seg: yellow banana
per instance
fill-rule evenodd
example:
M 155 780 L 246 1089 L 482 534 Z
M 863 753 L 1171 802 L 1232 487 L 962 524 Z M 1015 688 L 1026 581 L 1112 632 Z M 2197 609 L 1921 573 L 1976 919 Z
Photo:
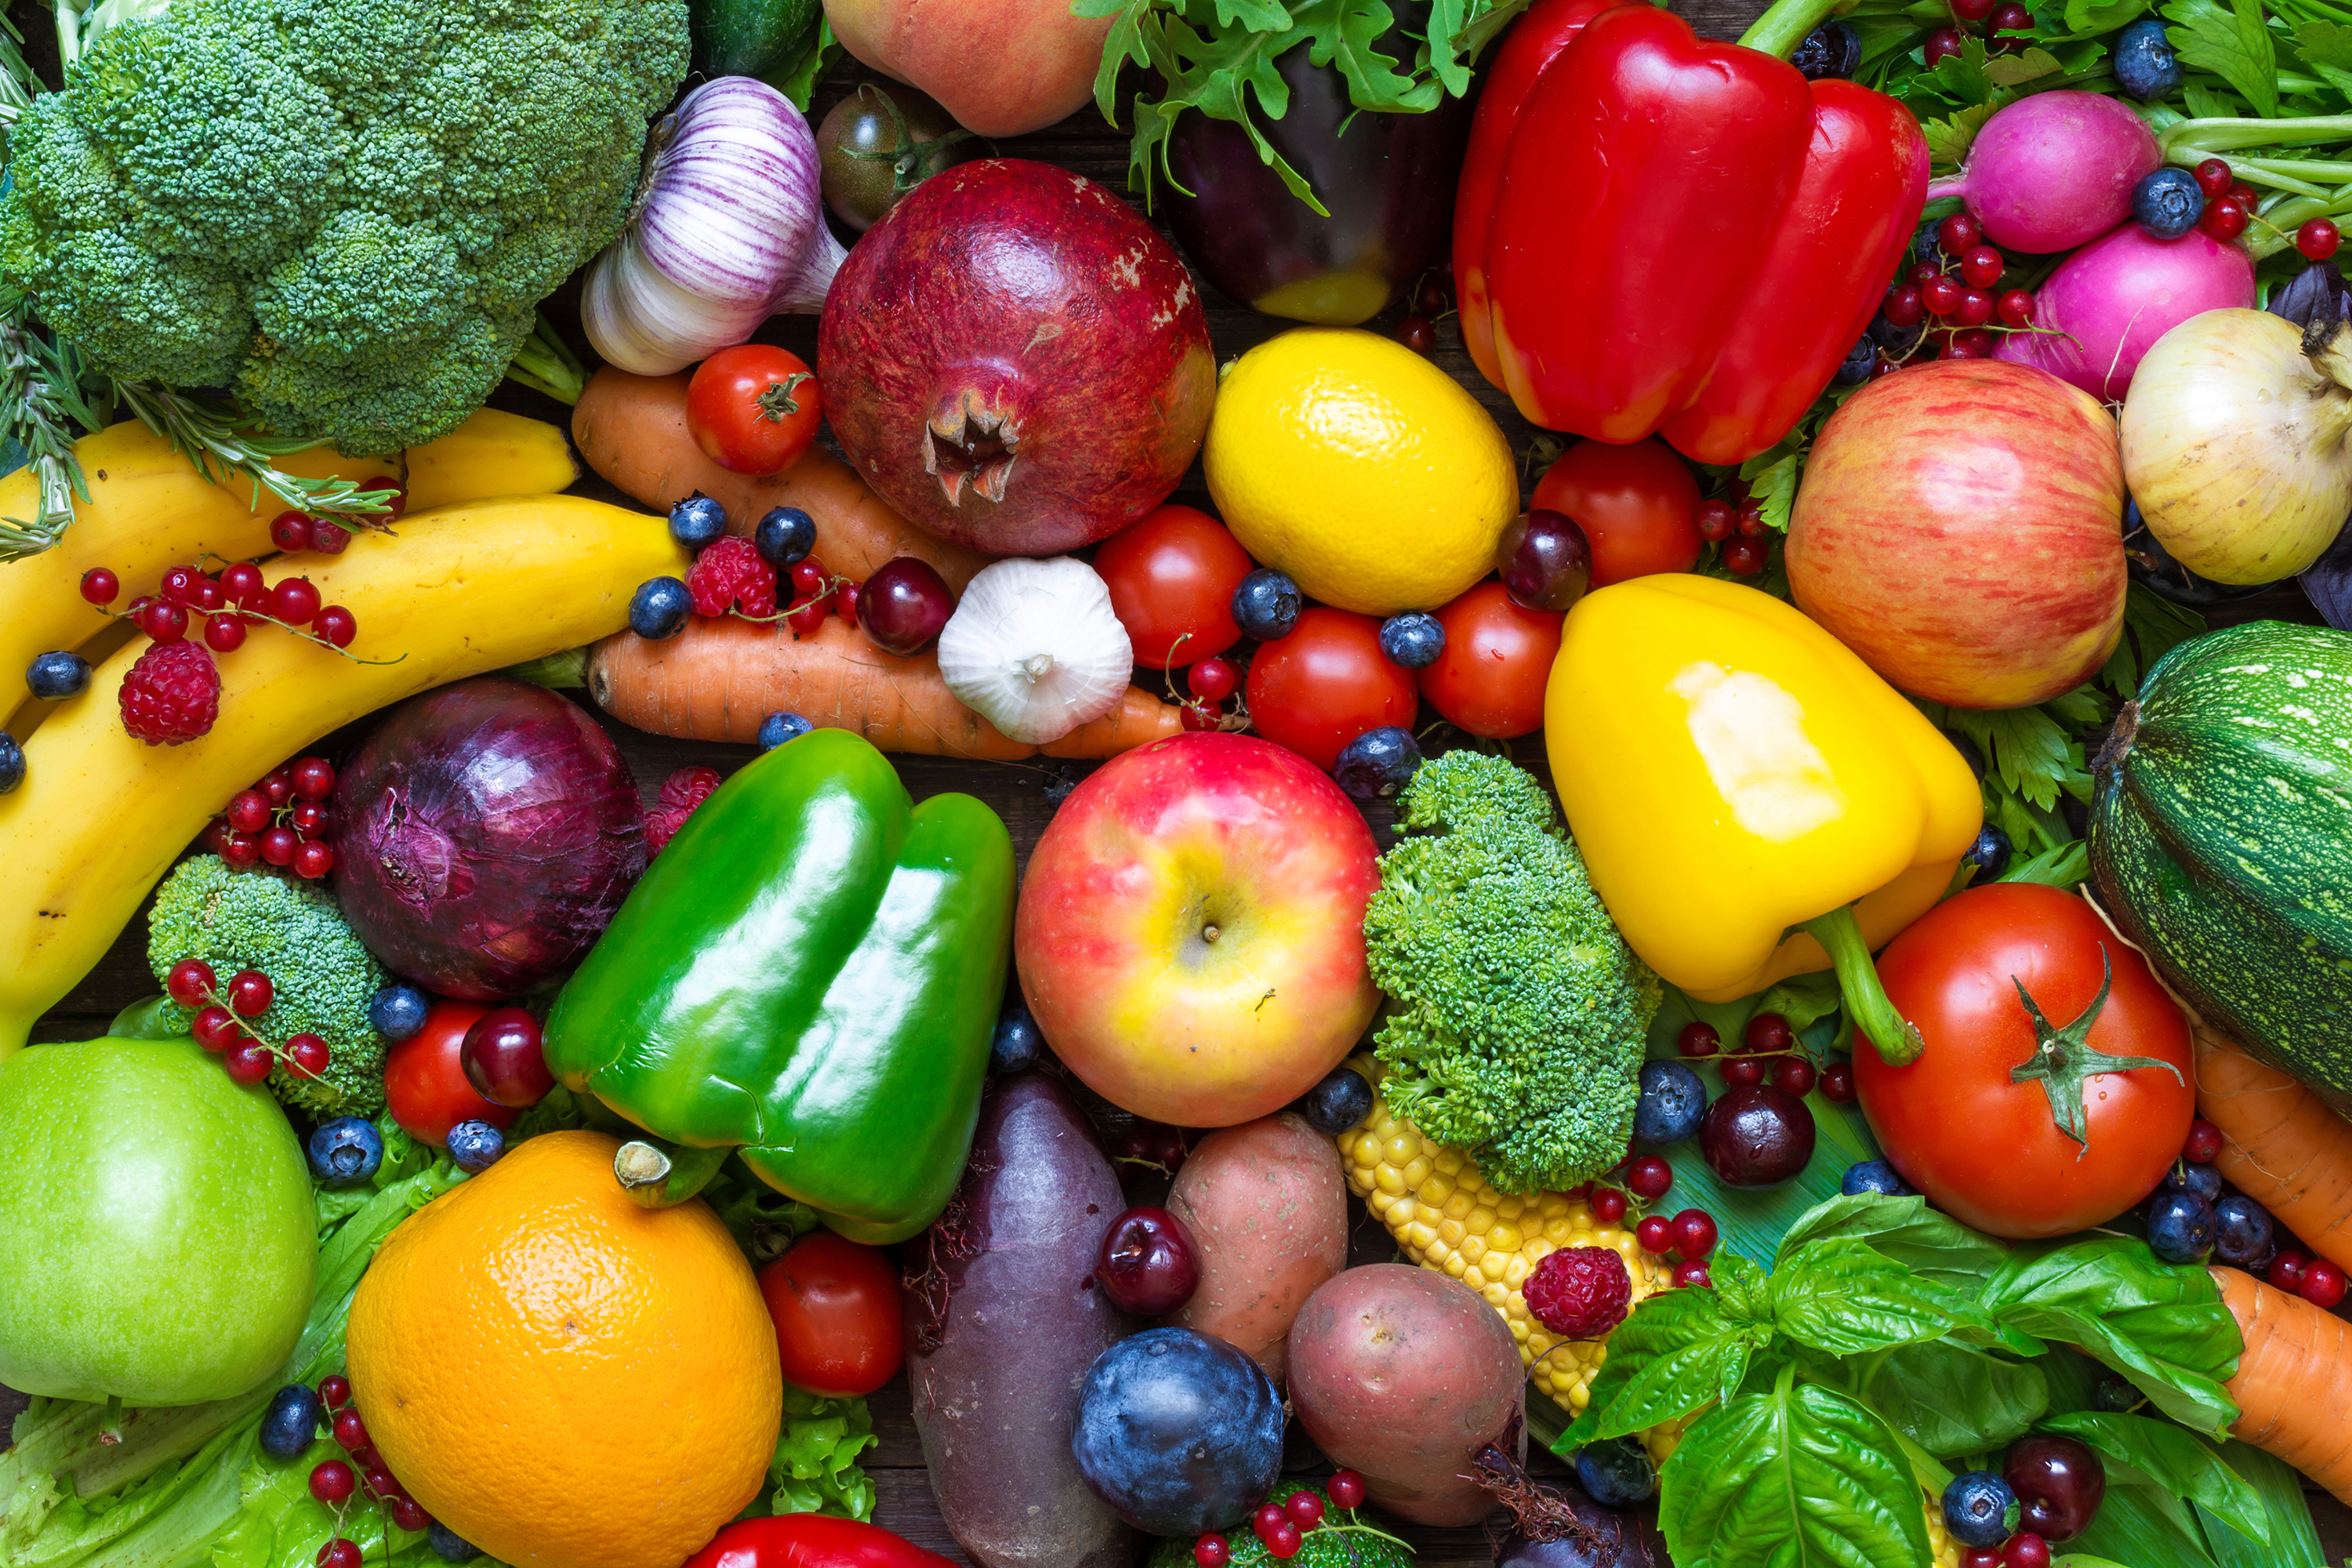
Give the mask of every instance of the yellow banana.
M 174 747 L 149 746 L 125 733 L 118 709 L 125 672 L 151 645 L 142 637 L 94 671 L 89 690 L 60 707 L 27 742 L 26 780 L 0 806 L 0 1058 L 22 1046 L 33 1021 L 68 994 L 121 932 L 157 880 L 231 795 L 340 726 L 434 686 L 594 641 L 625 626 L 631 595 L 649 577 L 683 574 L 689 562 L 660 518 L 580 497 L 501 498 L 409 514 L 394 536 L 361 532 L 340 557 L 299 557 L 269 577 L 308 576 L 327 603 L 347 606 L 359 623 L 353 654 L 401 662 L 362 666 L 272 626 L 256 625 L 243 648 L 217 658 L 223 682 L 217 723 L 204 738 Z
M 265 491 L 255 508 L 250 480 L 206 483 L 184 456 L 134 419 L 85 437 L 76 445 L 90 490 L 57 547 L 0 566 L 0 727 L 22 741 L 47 705 L 26 700 L 20 682 L 27 664 L 42 651 L 80 649 L 110 624 L 79 597 L 79 582 L 90 567 L 108 566 L 121 578 L 123 601 L 152 591 L 163 572 L 207 552 L 230 560 L 261 559 L 272 552 L 268 524 L 284 507 Z M 344 458 L 328 446 L 278 459 L 284 470 L 307 478 L 404 476 L 413 510 L 492 496 L 551 493 L 567 489 L 579 475 L 562 430 L 541 421 L 485 408 L 447 436 L 397 458 Z M 0 479 L 0 517 L 29 518 L 37 507 L 37 486 L 29 467 Z

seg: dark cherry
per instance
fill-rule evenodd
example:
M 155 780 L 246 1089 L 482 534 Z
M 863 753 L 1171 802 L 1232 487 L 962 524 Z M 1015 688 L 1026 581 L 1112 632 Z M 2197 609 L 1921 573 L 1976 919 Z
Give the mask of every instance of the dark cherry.
M 1192 1298 L 1200 1281 L 1197 1250 L 1181 1221 L 1163 1207 L 1138 1206 L 1118 1215 L 1106 1232 L 1097 1258 L 1097 1278 L 1106 1295 L 1119 1307 L 1139 1317 L 1157 1317 L 1179 1310 Z
M 470 1026 L 461 1045 L 460 1058 L 465 1075 L 478 1093 L 497 1105 L 519 1108 L 534 1105 L 554 1087 L 554 1080 L 543 1059 L 541 1023 L 525 1009 L 509 1006 L 492 1009 Z
M 1815 1147 L 1816 1127 L 1813 1116 L 1801 1099 L 1773 1084 L 1741 1084 L 1727 1089 L 1710 1104 L 1700 1126 L 1702 1153 L 1719 1179 L 1730 1186 L 1748 1188 L 1768 1187 L 1789 1181 L 1803 1171 Z
M 904 657 L 918 652 L 938 637 L 954 610 L 954 596 L 938 572 L 928 563 L 912 557 L 898 557 L 877 569 L 861 587 L 856 600 L 857 621 L 871 640 L 886 651 Z
M 1563 513 L 1541 509 L 1522 513 L 1505 528 L 1498 541 L 1495 563 L 1511 599 L 1527 608 L 1562 613 L 1572 607 L 1589 588 L 1593 563 L 1590 541 L 1579 523 Z
M 2020 1529 L 2055 1542 L 2070 1540 L 2088 1528 L 2099 1510 L 2105 1489 L 2105 1468 L 2095 1452 L 2077 1439 L 2054 1436 L 2036 1436 L 2011 1444 L 2004 1461 L 2003 1478 L 2018 1497 L 2021 1509 Z

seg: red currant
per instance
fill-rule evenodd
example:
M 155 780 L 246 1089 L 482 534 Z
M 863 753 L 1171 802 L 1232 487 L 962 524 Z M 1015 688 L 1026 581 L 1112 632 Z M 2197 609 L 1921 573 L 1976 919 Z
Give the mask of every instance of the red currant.
M 323 1406 L 330 1411 L 339 1410 L 349 1402 L 352 1396 L 352 1387 L 347 1378 L 341 1374 L 330 1374 L 320 1382 L 317 1390 Z
M 196 602 L 197 584 L 204 575 L 193 566 L 180 565 L 167 569 L 163 575 L 159 586 L 160 596 L 166 602 L 191 608 Z
M 237 973 L 230 981 L 225 1001 L 237 1016 L 248 1018 L 257 1016 L 268 1009 L 274 998 L 274 984 L 265 973 L 257 970 L 248 969 Z
M 1690 1207 L 1675 1215 L 1671 1222 L 1674 1249 L 1686 1260 L 1703 1259 L 1713 1251 L 1718 1241 L 1718 1228 L 1712 1217 L 1704 1210 Z
M 299 843 L 289 863 L 299 877 L 308 880 L 317 880 L 328 875 L 334 866 L 334 856 L 332 848 L 324 843 L 313 840 Z
M 1990 14 L 1990 26 L 1996 32 L 2010 32 L 2030 30 L 2033 25 L 2030 9 L 2016 0 L 2008 0 Z
M 1951 215 L 1941 221 L 1937 229 L 1937 244 L 1947 256 L 1958 257 L 1977 247 L 1981 241 L 1981 229 L 1977 220 L 1969 213 L 1961 212 Z
M 225 861 L 235 869 L 249 869 L 259 859 L 259 840 L 257 836 L 230 831 L 222 840 L 219 852 Z
M 381 1499 L 389 1499 L 401 1495 L 403 1489 L 389 1470 L 379 1467 L 361 1472 L 362 1483 L 370 1492 Z
M 1954 333 L 1952 347 L 1961 352 L 1954 357 L 1985 358 L 1990 355 L 1993 347 L 1993 337 L 1990 331 L 1981 328 L 1970 328 Z
M 1663 1215 L 1651 1215 L 1639 1221 L 1635 1228 L 1635 1238 L 1643 1250 L 1654 1255 L 1663 1256 L 1672 1247 L 1674 1239 L 1674 1221 Z
M 268 1077 L 273 1067 L 275 1058 L 268 1047 L 259 1041 L 246 1039 L 227 1049 L 224 1056 L 224 1066 L 232 1080 L 242 1085 L 257 1084 Z
M 1703 1259 L 1687 1259 L 1674 1266 L 1671 1284 L 1676 1289 L 1699 1288 L 1711 1288 L 1711 1275 L 1707 1265 Z
M 1414 310 L 1423 316 L 1434 317 L 1443 313 L 1447 308 L 1449 301 L 1445 285 L 1441 276 L 1432 275 L 1423 279 L 1416 291 L 1414 298 Z
M 2217 1125 L 2201 1117 L 2192 1121 L 2182 1147 L 2181 1158 L 2194 1163 L 2210 1163 L 2222 1148 L 2223 1136 Z
M 1922 261 L 1914 263 L 1903 277 L 1909 286 L 1921 289 L 1930 280 L 1940 274 L 1940 268 L 1930 262 Z
M 814 602 L 787 615 L 785 623 L 796 637 L 811 636 L 823 625 L 830 612 L 829 601 L 820 597 Z
M 2234 176 L 2227 161 L 2214 158 L 2203 161 L 2195 167 L 2194 175 L 2204 195 L 2210 201 L 2224 195 L 2234 183 Z
M 220 583 L 207 576 L 199 582 L 195 593 L 194 608 L 207 615 L 222 610 L 227 602 Z
M 2283 1290 L 2298 1291 L 2305 1272 L 2312 1261 L 2305 1254 L 2291 1249 L 2284 1249 L 2275 1255 L 2265 1275 L 2268 1283 Z
M 1684 1058 L 1703 1058 L 1716 1055 L 1720 1047 L 1720 1036 L 1713 1026 L 1703 1021 L 1694 1021 L 1682 1026 L 1676 1037 L 1677 1050 Z
M 2347 1278 L 2343 1270 L 2330 1261 L 2317 1258 L 2305 1266 L 2297 1287 L 2298 1293 L 2306 1300 L 2324 1309 L 2332 1310 L 2344 1300 L 2347 1289 Z
M 1761 1083 L 1765 1076 L 1766 1067 L 1762 1061 L 1748 1058 L 1733 1057 L 1720 1063 L 1720 1071 L 1727 1087 L 1750 1087 Z
M 1929 314 L 1938 317 L 1948 316 L 1957 307 L 1967 290 L 1958 279 L 1940 273 L 1920 288 L 1923 306 Z
M 1653 1201 L 1664 1195 L 1670 1188 L 1673 1179 L 1672 1168 L 1664 1158 L 1654 1155 L 1644 1155 L 1633 1162 L 1626 1173 L 1625 1185 L 1632 1194 L 1646 1201 Z
M 1220 710 L 1196 702 L 1180 704 L 1180 726 L 1185 732 L 1208 732 L 1222 729 L 1223 717 Z
M 141 627 L 158 646 L 179 642 L 184 637 L 188 623 L 187 612 L 182 606 L 158 600 L 150 604 L 142 613 L 140 619 Z
M 252 563 L 239 562 L 227 566 L 221 574 L 220 584 L 225 595 L 232 601 L 241 601 L 253 590 L 263 586 L 264 579 L 259 568 Z
M 287 805 L 293 794 L 290 771 L 281 767 L 266 775 L 255 786 L 273 806 Z
M 1812 1063 L 1801 1057 L 1790 1056 L 1782 1058 L 1774 1064 L 1771 1076 L 1776 1086 L 1789 1093 L 1801 1098 L 1811 1091 L 1817 1079 L 1818 1070 Z
M 1768 563 L 1768 554 L 1765 545 L 1759 540 L 1740 536 L 1727 542 L 1723 549 L 1723 563 L 1726 568 L 1737 575 L 1752 576 L 1761 573 Z
M 362 1418 L 355 1408 L 345 1407 L 337 1411 L 332 1420 L 332 1434 L 338 1444 L 347 1451 L 367 1445 L 370 1439 Z
M 2209 203 L 2200 225 L 2210 237 L 2225 241 L 2233 239 L 2242 233 L 2247 226 L 2247 209 L 2231 197 L 2226 195 Z
M 411 1498 L 398 1497 L 391 1503 L 388 1510 L 393 1523 L 403 1531 L 418 1531 L 425 1530 L 432 1522 L 431 1516 Z
M 1286 1561 L 1297 1555 L 1302 1545 L 1303 1539 L 1297 1528 L 1286 1521 L 1263 1539 L 1267 1552 L 1277 1560 Z
M 1739 535 L 1748 539 L 1760 538 L 1768 530 L 1760 506 L 1751 503 L 1747 507 L 1742 508 L 1737 517 L 1736 529 Z
M 1192 1554 L 1198 1568 L 1226 1568 L 1230 1561 L 1230 1548 L 1223 1536 L 1213 1533 L 1202 1535 L 1196 1542 Z
M 381 476 L 366 481 L 360 487 L 364 490 L 382 490 L 391 492 L 387 503 L 387 516 L 396 520 L 404 514 L 408 501 L 404 485 L 389 476 Z
M 1269 1501 L 1261 1505 L 1255 1512 L 1252 1520 L 1253 1529 L 1262 1541 L 1273 1531 L 1289 1522 L 1286 1510 L 1279 1503 Z
M 1976 327 L 1990 320 L 1995 309 L 1994 296 L 1981 289 L 1971 288 L 1963 291 L 1949 315 L 1950 321 L 1961 327 Z
M 2001 1568 L 2050 1568 L 2052 1555 L 2047 1542 L 2041 1536 L 2029 1531 L 2020 1531 L 2004 1542 L 2000 1549 Z
M 197 1007 L 209 1001 L 216 984 L 215 971 L 203 961 L 192 958 L 180 961 L 173 965 L 167 973 L 166 990 L 172 1000 L 184 1007 Z
M 1954 14 L 1959 20 L 1967 22 L 1981 22 L 1990 16 L 2000 0 L 1954 0 L 1951 8 Z
M 826 571 L 814 556 L 806 556 L 790 567 L 791 587 L 791 602 L 796 605 L 804 604 L 822 592 L 827 577 Z
M 99 566 L 84 573 L 80 584 L 80 594 L 88 603 L 101 606 L 111 604 L 120 594 L 120 583 L 115 572 Z
M 351 1451 L 350 1459 L 353 1466 L 363 1474 L 372 1469 L 387 1468 L 377 1448 L 370 1444 Z
M 1343 1469 L 1336 1472 L 1327 1482 L 1324 1489 L 1336 1506 L 1351 1510 L 1362 1504 L 1365 1495 L 1364 1480 L 1357 1472 Z
M 205 1007 L 195 1015 L 191 1026 L 191 1034 L 205 1049 L 215 1052 L 225 1051 L 241 1037 L 241 1033 L 226 1007 L 215 1005 Z
M 319 1568 L 362 1568 L 362 1552 L 356 1543 L 345 1538 L 337 1537 L 321 1547 L 314 1561 Z
M 260 836 L 260 852 L 263 859 L 273 866 L 287 867 L 292 863 L 299 843 L 291 829 L 283 826 L 275 826 Z
M 2251 213 L 2258 206 L 2260 197 L 2255 188 L 2242 181 L 2234 181 L 2225 194 L 2226 197 L 2236 201 Z
M 335 769 L 324 757 L 305 756 L 299 759 L 289 769 L 289 779 L 294 794 L 303 799 L 315 802 L 326 800 L 332 793 L 336 780 Z
M 1941 58 L 1962 56 L 1964 49 L 1963 37 L 1956 27 L 1946 26 L 1935 29 L 1928 34 L 1924 46 L 1924 63 L 1931 70 Z
M 1825 1099 L 1835 1104 L 1850 1104 L 1855 1098 L 1853 1069 L 1849 1062 L 1840 1061 L 1832 1063 L 1822 1070 L 1819 1088 Z
M 318 590 L 308 579 L 297 577 L 281 580 L 271 591 L 269 615 L 281 622 L 293 626 L 306 626 L 319 614 L 322 602 Z
M 1795 1042 L 1794 1032 L 1785 1016 L 1776 1013 L 1763 1012 L 1753 1015 L 1743 1030 L 1741 1050 L 1747 1053 L 1781 1052 L 1791 1048 Z
M 2326 218 L 2314 218 L 2300 226 L 2295 233 L 2295 245 L 2298 251 L 2311 260 L 2322 260 L 2330 258 L 2336 252 L 2340 242 L 2340 233 L 2336 224 Z
M 312 628 L 318 636 L 336 647 L 347 647 L 355 638 L 357 627 L 355 617 L 350 610 L 341 605 L 328 605 L 318 612 Z
M 289 813 L 289 824 L 299 837 L 306 839 L 316 838 L 328 823 L 329 812 L 318 800 L 299 800 Z
M 2031 324 L 2036 310 L 2036 300 L 2030 291 L 2020 289 L 2008 290 L 2000 294 L 1996 300 L 1996 310 L 2000 320 L 2009 326 L 2021 328 Z
M 1417 353 L 1426 356 L 1433 353 L 1436 346 L 1436 333 L 1433 324 L 1425 318 L 1418 315 L 1409 315 L 1400 320 L 1395 330 L 1396 340 Z
M 309 1476 L 309 1489 L 315 1499 L 330 1507 L 339 1507 L 351 1498 L 355 1489 L 356 1478 L 352 1467 L 343 1461 L 330 1459 L 316 1465 Z
M 204 640 L 208 647 L 217 653 L 230 653 L 241 647 L 247 637 L 246 625 L 239 616 L 233 614 L 215 614 L 207 617 L 205 625 Z
M 1628 1205 L 1626 1196 L 1622 1192 L 1611 1188 L 1604 1188 L 1592 1194 L 1589 1201 L 1589 1206 L 1596 1223 L 1604 1226 L 1614 1226 L 1623 1219 Z
M 313 552 L 323 555 L 338 555 L 347 548 L 352 536 L 350 531 L 338 524 L 325 520 L 320 520 L 313 523 L 311 530 L 310 548 Z
M 331 1057 L 330 1047 L 321 1037 L 312 1034 L 304 1033 L 293 1036 L 286 1043 L 286 1053 L 294 1070 L 300 1076 L 315 1079 L 322 1076 L 327 1068 Z
M 309 548 L 311 537 L 312 521 L 303 512 L 290 510 L 279 513 L 269 524 L 269 534 L 273 545 L 281 552 L 299 552 Z
M 1882 306 L 1882 313 L 1891 324 L 1905 327 L 1915 326 L 1924 319 L 1925 307 L 1920 288 L 1915 284 L 1904 283 L 1890 289 Z
M 1697 527 L 1702 538 L 1709 542 L 1719 542 L 1730 536 L 1734 525 L 1735 510 L 1727 501 L 1716 498 L 1702 501 L 1696 515 Z
M 1302 1490 L 1292 1495 L 1285 1504 L 1291 1521 L 1303 1531 L 1313 1529 L 1320 1523 L 1324 1516 L 1325 1507 L 1322 1499 L 1310 1490 Z
M 1212 703 L 1221 703 L 1232 694 L 1238 683 L 1237 674 L 1233 665 L 1223 658 L 1212 657 L 1196 661 L 1187 670 L 1187 683 L 1193 695 L 1201 700 Z
M 1962 1551 L 1958 1559 L 1958 1568 L 2001 1568 L 2000 1547 L 1994 1546 L 1982 1548 L 1969 1548 Z
M 2005 264 L 2000 253 L 1991 247 L 1980 245 L 1969 250 L 1960 259 L 1960 270 L 1962 280 L 1974 289 L 1988 289 L 1998 280 L 2004 269 Z
M 857 604 L 862 584 L 845 582 L 835 594 L 833 601 L 833 613 L 848 621 L 855 622 L 857 616 Z

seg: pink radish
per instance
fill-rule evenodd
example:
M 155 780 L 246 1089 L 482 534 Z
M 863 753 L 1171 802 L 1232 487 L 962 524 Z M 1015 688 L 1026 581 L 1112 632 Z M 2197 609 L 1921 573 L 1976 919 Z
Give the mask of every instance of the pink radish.
M 2252 306 L 2255 299 L 2254 266 L 2244 249 L 2195 229 L 2172 241 L 2151 237 L 2135 222 L 2126 221 L 2064 260 L 2036 293 L 2035 331 L 2003 334 L 1993 357 L 2036 366 L 2105 401 L 2121 401 L 2142 358 L 2162 335 L 2190 317 L 2215 309 Z
M 2085 244 L 2127 218 L 2135 184 L 2163 163 L 2155 136 L 2132 110 L 2113 98 L 2084 91 L 2055 90 L 2026 98 L 1998 111 L 1979 130 L 1958 173 L 1929 185 L 1928 199 L 1959 195 L 1992 243 L 2012 249 L 2042 255 Z

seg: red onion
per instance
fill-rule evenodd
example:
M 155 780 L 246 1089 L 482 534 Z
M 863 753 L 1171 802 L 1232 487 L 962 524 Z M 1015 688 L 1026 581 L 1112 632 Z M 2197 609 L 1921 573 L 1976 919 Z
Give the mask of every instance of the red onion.
M 487 676 L 440 689 L 402 705 L 378 725 L 339 774 L 331 805 L 334 890 L 355 933 L 390 971 L 444 996 L 497 1000 L 520 994 L 577 962 L 601 933 L 646 861 L 635 785 L 611 739 L 583 710 L 555 693 L 515 679 Z

